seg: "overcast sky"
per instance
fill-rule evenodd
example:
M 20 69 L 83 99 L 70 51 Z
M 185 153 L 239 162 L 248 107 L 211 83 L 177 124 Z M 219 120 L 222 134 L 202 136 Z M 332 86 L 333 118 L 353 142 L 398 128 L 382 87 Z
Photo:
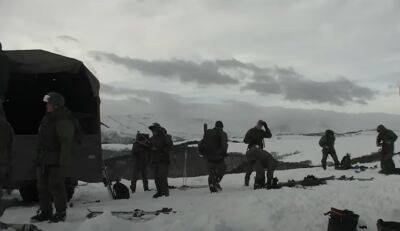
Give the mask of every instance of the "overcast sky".
M 260 1 L 252 0 L 241 1 L 227 0 L 179 0 L 175 1 L 147 0 L 70 0 L 66 1 L 46 0 L 0 0 L 0 39 L 5 49 L 44 49 L 83 60 L 103 84 L 102 97 L 116 100 L 134 96 L 141 101 L 150 95 L 161 97 L 165 93 L 187 103 L 220 103 L 238 101 L 265 106 L 280 106 L 292 108 L 331 110 L 345 112 L 383 112 L 400 114 L 398 85 L 400 80 L 400 1 L 372 0 L 291 0 Z

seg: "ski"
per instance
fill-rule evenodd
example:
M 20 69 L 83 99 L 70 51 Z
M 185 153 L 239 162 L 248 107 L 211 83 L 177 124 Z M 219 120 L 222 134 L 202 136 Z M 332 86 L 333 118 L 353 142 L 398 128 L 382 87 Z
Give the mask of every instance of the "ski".
M 186 185 L 183 185 L 179 187 L 176 189 L 184 191 L 187 190 L 192 189 L 196 189 L 209 188 L 209 186 L 207 185 L 194 185 L 190 186 Z
M 362 181 L 373 181 L 374 179 L 374 177 L 368 178 L 357 178 L 353 176 L 348 177 L 344 175 L 343 176 L 336 178 L 335 179 L 335 180 L 348 181 L 355 181 L 353 180 Z
M 110 211 L 111 215 L 116 216 L 123 219 L 130 220 L 149 220 L 155 217 L 156 216 L 163 214 L 168 214 L 177 213 L 171 208 L 161 208 L 163 209 L 152 211 L 147 211 L 139 209 L 136 209 L 132 211 Z M 88 214 L 86 217 L 90 219 L 98 216 L 103 214 L 105 212 L 101 211 L 93 211 L 89 209 L 88 210 Z
M 299 186 L 303 187 L 312 186 L 316 186 L 324 184 L 326 184 L 327 179 L 328 180 L 334 180 L 336 176 L 332 176 L 320 178 L 312 176 L 307 176 L 302 180 L 298 181 L 292 180 L 290 180 L 286 182 L 274 182 L 272 189 L 273 187 L 273 189 L 285 187 L 294 187 Z
M 42 231 L 37 226 L 30 224 L 11 224 L 0 222 L 0 230 L 7 230 L 24 231 Z

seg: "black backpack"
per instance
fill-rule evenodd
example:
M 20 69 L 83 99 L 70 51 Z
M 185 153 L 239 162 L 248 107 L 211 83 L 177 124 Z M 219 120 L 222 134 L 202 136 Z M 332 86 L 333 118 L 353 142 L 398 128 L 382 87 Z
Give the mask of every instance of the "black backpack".
M 400 229 L 400 223 L 398 222 L 386 222 L 380 219 L 377 222 L 377 227 L 378 231 L 399 231 Z
M 118 181 L 113 185 L 113 189 L 115 193 L 115 199 L 128 199 L 130 198 L 130 194 L 129 190 L 127 186 Z
M 351 160 L 350 154 L 347 153 L 342 159 L 341 162 L 341 169 L 344 170 L 352 169 Z
M 341 210 L 333 208 L 331 208 L 331 211 L 325 214 L 330 216 L 328 227 L 328 231 L 356 231 L 357 229 L 358 221 L 360 216 L 356 214 L 349 210 Z

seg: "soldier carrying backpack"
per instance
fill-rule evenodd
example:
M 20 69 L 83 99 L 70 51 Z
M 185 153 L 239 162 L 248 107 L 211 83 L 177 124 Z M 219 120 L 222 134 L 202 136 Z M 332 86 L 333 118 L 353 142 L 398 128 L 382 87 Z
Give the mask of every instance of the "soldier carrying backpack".
M 223 130 L 223 124 L 221 121 L 217 121 L 214 128 L 206 130 L 203 138 L 199 144 L 199 152 L 206 157 L 209 175 L 208 182 L 211 193 L 218 192 L 222 190 L 220 183 L 225 173 L 226 169 L 225 158 L 227 155 L 228 143 L 227 134 Z

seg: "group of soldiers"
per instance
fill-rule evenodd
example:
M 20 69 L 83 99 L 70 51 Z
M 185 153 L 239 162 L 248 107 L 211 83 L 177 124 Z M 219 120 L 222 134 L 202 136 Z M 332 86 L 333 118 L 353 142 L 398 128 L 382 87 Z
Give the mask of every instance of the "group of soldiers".
M 264 139 L 273 137 L 266 121 L 259 120 L 256 125 L 247 132 L 243 142 L 247 144 L 244 185 L 249 186 L 251 173 L 255 171 L 254 189 L 258 189 L 265 188 L 269 189 L 273 187 L 274 172 L 278 165 L 278 161 L 268 152 L 264 150 L 265 146 Z M 227 157 L 228 143 L 228 135 L 223 131 L 224 126 L 221 121 L 217 121 L 214 128 L 206 130 L 202 139 L 198 145 L 199 153 L 206 158 L 209 176 L 208 181 L 210 192 L 214 193 L 222 190 L 220 183 L 226 171 L 225 157 Z M 381 172 L 387 174 L 393 173 L 395 169 L 395 165 L 392 158 L 394 154 L 394 143 L 397 139 L 397 135 L 393 131 L 388 129 L 384 125 L 380 125 L 376 128 L 378 133 L 376 145 L 381 148 L 379 152 L 381 160 Z M 140 174 L 142 174 L 144 190 L 148 191 L 148 183 L 146 169 L 149 150 L 145 151 L 141 148 L 149 146 L 144 142 L 149 138 L 145 138 L 139 133 L 133 146 L 133 155 L 135 160 L 134 172 L 131 187 L 133 193 L 136 188 L 136 182 Z M 342 163 L 338 159 L 335 148 L 335 133 L 331 130 L 326 130 L 324 135 L 319 139 L 319 144 L 322 149 L 322 158 L 321 163 L 324 170 L 327 168 L 327 159 L 330 155 L 334 162 L 335 169 L 343 169 Z M 156 182 L 158 192 L 158 187 Z
M 65 101 L 61 93 L 51 92 L 44 96 L 43 100 L 46 106 L 46 113 L 42 120 L 38 129 L 38 148 L 36 161 L 37 171 L 37 188 L 39 195 L 39 212 L 30 219 L 34 222 L 48 221 L 53 222 L 65 221 L 67 206 L 67 195 L 65 185 L 65 177 L 70 167 L 74 144 L 81 141 L 81 128 L 79 123 L 65 106 Z M 141 176 L 145 192 L 149 190 L 147 171 L 148 165 L 151 165 L 157 192 L 153 196 L 154 198 L 169 197 L 168 175 L 169 163 L 169 154 L 173 146 L 173 141 L 167 130 L 158 123 L 154 123 L 149 128 L 153 135 L 138 133 L 132 148 L 132 154 L 134 159 L 133 174 L 130 187 L 133 194 L 136 190 L 136 182 Z M 254 189 L 271 188 L 273 182 L 274 174 L 279 162 L 268 152 L 264 150 L 265 146 L 264 139 L 273 137 L 266 121 L 259 120 L 257 124 L 246 133 L 244 141 L 247 145 L 245 174 L 244 185 L 248 187 L 252 171 L 256 172 L 254 184 Z M 198 146 L 199 152 L 206 158 L 209 174 L 208 181 L 210 192 L 215 193 L 222 190 L 220 183 L 226 171 L 225 159 L 228 154 L 228 137 L 224 129 L 224 125 L 221 121 L 217 121 L 214 128 L 205 130 L 204 135 Z M 13 140 L 14 135 L 12 127 L 7 121 L 0 101 L 0 192 L 2 192 L 4 182 L 9 177 L 11 165 Z M 394 143 L 397 139 L 397 134 L 380 124 L 377 129 L 377 144 L 380 148 L 382 173 L 391 173 L 395 168 L 392 158 L 394 151 Z M 326 170 L 326 160 L 329 155 L 333 158 L 336 168 L 340 168 L 340 163 L 337 157 L 335 149 L 335 135 L 333 131 L 327 130 L 318 143 L 322 148 L 322 167 Z M 53 203 L 55 208 L 53 212 Z
M 157 193 L 153 195 L 153 198 L 165 197 L 169 197 L 168 174 L 169 166 L 170 162 L 169 157 L 169 152 L 173 146 L 173 142 L 171 136 L 167 134 L 167 130 L 158 123 L 154 123 L 149 128 L 153 134 L 150 138 L 148 134 L 138 133 L 132 148 L 132 154 L 134 159 L 133 174 L 130 187 L 133 194 L 136 190 L 136 183 L 141 174 L 142 177 L 143 187 L 145 191 L 149 191 L 147 172 L 147 167 L 149 163 L 152 167 Z

